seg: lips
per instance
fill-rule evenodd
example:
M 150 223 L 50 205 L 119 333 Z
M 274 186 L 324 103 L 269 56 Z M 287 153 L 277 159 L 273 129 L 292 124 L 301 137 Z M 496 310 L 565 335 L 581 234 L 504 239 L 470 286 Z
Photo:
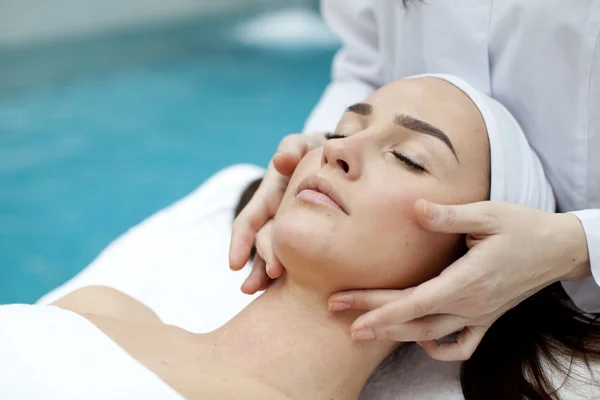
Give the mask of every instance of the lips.
M 298 187 L 296 196 L 301 199 L 312 203 L 316 203 L 336 208 L 348 215 L 348 210 L 343 200 L 339 194 L 326 179 L 314 175 L 310 175 L 301 182 Z

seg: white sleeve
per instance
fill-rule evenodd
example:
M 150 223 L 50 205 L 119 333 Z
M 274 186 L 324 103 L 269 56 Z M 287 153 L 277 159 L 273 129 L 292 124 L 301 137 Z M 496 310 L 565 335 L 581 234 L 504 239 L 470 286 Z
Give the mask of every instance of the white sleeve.
M 320 100 L 311 113 L 305 124 L 303 131 L 307 133 L 319 131 L 333 131 L 346 108 L 350 105 L 361 101 L 382 85 L 381 58 L 378 52 L 378 34 L 372 0 L 322 0 L 321 9 L 324 19 L 341 40 L 343 46 L 335 55 L 332 66 L 332 80 L 325 90 Z
M 574 303 L 583 311 L 593 313 L 600 313 L 600 208 L 593 210 L 585 210 L 573 212 L 580 220 L 584 229 L 586 237 L 592 276 L 576 282 L 563 282 L 562 284 L 565 290 Z

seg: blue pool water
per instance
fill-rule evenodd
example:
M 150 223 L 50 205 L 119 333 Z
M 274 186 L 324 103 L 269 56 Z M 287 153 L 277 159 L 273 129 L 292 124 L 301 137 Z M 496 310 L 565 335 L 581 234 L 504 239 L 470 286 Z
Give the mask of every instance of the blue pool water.
M 232 20 L 213 22 L 210 35 L 199 23 L 165 28 L 158 31 L 138 32 L 87 41 L 0 55 L 0 73 L 14 75 L 0 84 L 0 303 L 32 302 L 82 269 L 113 239 L 132 225 L 191 191 L 214 172 L 233 163 L 248 162 L 265 165 L 282 135 L 300 130 L 306 117 L 328 81 L 331 58 L 335 49 L 258 50 L 238 45 L 229 35 Z

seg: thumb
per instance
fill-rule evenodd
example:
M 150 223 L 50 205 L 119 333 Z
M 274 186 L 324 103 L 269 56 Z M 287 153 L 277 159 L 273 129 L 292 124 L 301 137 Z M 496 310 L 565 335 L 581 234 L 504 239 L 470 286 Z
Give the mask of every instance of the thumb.
M 434 232 L 462 234 L 493 234 L 498 232 L 500 219 L 499 214 L 500 210 L 492 203 L 488 201 L 459 205 L 442 205 L 422 199 L 415 201 L 414 211 L 420 225 L 427 230 Z
M 291 176 L 293 173 L 302 157 L 302 155 L 290 152 L 283 153 L 278 153 L 274 155 L 272 160 L 274 168 L 281 174 L 285 176 Z
M 305 156 L 309 149 L 308 137 L 301 134 L 293 134 L 284 138 L 278 147 L 278 149 L 272 160 L 274 168 L 281 174 L 285 176 L 291 176 L 301 159 Z

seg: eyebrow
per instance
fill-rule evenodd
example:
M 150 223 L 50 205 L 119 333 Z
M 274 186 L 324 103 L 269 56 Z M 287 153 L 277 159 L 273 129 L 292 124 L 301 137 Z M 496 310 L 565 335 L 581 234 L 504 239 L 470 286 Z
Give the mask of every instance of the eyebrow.
M 397 114 L 393 122 L 405 128 L 413 131 L 423 133 L 434 137 L 445 143 L 454 155 L 458 163 L 461 164 L 453 145 L 448 136 L 440 129 L 426 122 L 411 116 L 404 114 Z M 350 106 L 345 110 L 348 112 L 352 112 L 364 116 L 368 116 L 372 114 L 372 106 L 367 103 L 357 103 Z
M 417 132 L 423 133 L 434 137 L 440 140 L 445 143 L 454 155 L 458 163 L 460 164 L 460 161 L 458 157 L 454 147 L 448 136 L 444 132 L 438 128 L 426 122 L 405 114 L 397 114 L 393 122 L 407 129 Z
M 363 116 L 367 116 L 371 115 L 372 111 L 372 107 L 370 104 L 366 103 L 357 103 L 350 106 L 346 109 L 346 111 L 355 113 Z

